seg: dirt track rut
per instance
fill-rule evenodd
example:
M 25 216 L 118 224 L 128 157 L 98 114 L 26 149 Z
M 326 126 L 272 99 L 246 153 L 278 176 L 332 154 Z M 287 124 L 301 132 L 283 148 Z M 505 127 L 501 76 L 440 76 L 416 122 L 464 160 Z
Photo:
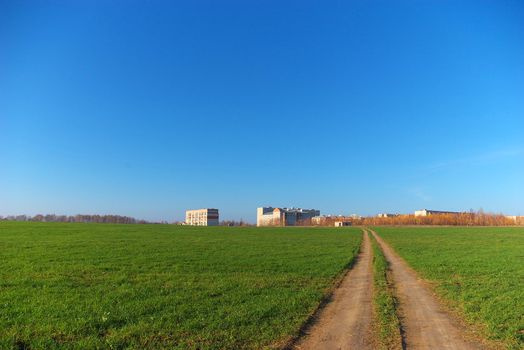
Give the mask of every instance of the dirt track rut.
M 306 331 L 306 335 L 296 344 L 295 348 L 306 350 L 320 349 L 324 350 L 337 349 L 372 349 L 371 339 L 372 305 L 372 290 L 373 284 L 372 261 L 372 252 L 369 236 L 364 231 L 362 244 L 360 253 L 354 266 L 346 275 L 339 286 L 334 292 L 330 301 L 320 313 L 310 329 Z
M 386 258 L 390 264 L 400 306 L 400 317 L 404 333 L 405 349 L 485 349 L 480 343 L 466 339 L 463 327 L 445 311 L 422 281 L 418 278 L 416 274 L 375 232 L 371 231 L 382 249 Z

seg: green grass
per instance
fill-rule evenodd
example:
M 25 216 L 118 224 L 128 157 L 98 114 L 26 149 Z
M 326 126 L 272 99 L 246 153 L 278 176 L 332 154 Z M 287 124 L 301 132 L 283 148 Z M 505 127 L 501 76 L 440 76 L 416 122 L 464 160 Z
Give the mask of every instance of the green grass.
M 297 333 L 301 325 L 315 309 L 324 294 L 357 253 L 361 238 L 360 229 L 254 228 L 204 228 L 161 225 L 61 224 L 0 222 L 0 348 L 92 349 L 149 348 L 190 349 L 255 349 L 280 346 Z
M 394 296 L 393 287 L 390 282 L 389 269 L 389 265 L 385 258 L 374 237 L 371 236 L 371 240 L 374 254 L 373 261 L 374 285 L 375 330 L 377 335 L 377 339 L 379 343 L 379 349 L 402 349 L 402 340 L 400 332 L 400 323 L 397 314 L 397 303 Z
M 426 279 L 435 282 L 437 292 L 465 317 L 469 322 L 479 325 L 490 339 L 500 340 L 510 348 L 524 348 L 524 228 L 506 227 L 454 227 L 426 228 L 400 227 L 380 227 L 375 230 L 416 270 Z

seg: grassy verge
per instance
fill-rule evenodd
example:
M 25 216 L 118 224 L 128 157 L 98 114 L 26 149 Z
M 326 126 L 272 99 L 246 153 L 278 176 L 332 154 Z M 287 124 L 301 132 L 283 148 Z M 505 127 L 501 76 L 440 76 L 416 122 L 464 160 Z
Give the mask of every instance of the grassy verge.
M 170 225 L 142 225 L 19 223 L 0 222 L 0 349 L 256 349 L 280 347 L 299 331 L 301 326 L 316 308 L 327 291 L 357 253 L 362 236 L 359 228 L 254 228 L 186 227 Z
M 374 305 L 375 319 L 374 326 L 377 337 L 379 349 L 402 349 L 402 340 L 400 330 L 400 323 L 397 314 L 397 303 L 394 294 L 393 286 L 390 282 L 389 269 L 388 264 L 375 238 L 371 235 L 372 246 L 374 255 L 373 260 L 374 284 Z
M 512 227 L 379 227 L 375 229 L 423 278 L 431 281 L 440 297 L 471 324 L 479 327 L 489 339 L 503 342 L 510 349 L 524 349 L 524 228 Z

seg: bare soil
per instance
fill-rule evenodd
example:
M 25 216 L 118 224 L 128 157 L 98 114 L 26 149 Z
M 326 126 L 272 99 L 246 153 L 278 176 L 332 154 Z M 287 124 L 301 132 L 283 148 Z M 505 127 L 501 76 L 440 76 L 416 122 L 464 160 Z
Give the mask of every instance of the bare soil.
M 467 335 L 467 332 L 461 322 L 448 313 L 433 294 L 426 283 L 417 276 L 416 272 L 409 267 L 375 232 L 371 231 L 383 251 L 385 256 L 389 263 L 396 288 L 396 292 L 400 307 L 400 318 L 404 339 L 404 348 L 412 349 L 485 349 L 484 345 Z
M 319 313 L 317 317 L 312 323 L 311 327 L 305 331 L 305 335 L 296 342 L 295 349 L 310 350 L 324 349 L 322 350 L 339 349 L 373 349 L 373 345 L 371 333 L 372 317 L 373 276 L 372 267 L 372 250 L 368 234 L 364 231 L 361 250 L 356 262 L 353 267 L 346 275 L 339 286 L 334 292 L 331 299 Z

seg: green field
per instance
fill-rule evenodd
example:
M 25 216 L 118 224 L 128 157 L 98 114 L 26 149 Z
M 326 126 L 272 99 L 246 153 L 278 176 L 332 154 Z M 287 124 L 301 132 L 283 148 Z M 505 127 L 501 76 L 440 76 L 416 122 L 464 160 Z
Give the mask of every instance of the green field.
M 167 225 L 141 225 L 18 223 L 0 222 L 0 349 L 72 348 L 85 349 L 99 348 L 250 349 L 280 346 L 296 334 L 302 324 L 316 307 L 326 291 L 354 257 L 361 240 L 361 230 L 354 228 L 345 229 L 269 228 L 202 228 Z
M 470 322 L 481 326 L 489 338 L 503 341 L 510 348 L 524 348 L 524 228 L 506 227 L 467 227 L 456 228 L 450 227 L 428 228 L 398 227 L 379 227 L 374 229 L 416 270 L 425 278 L 435 283 L 437 292 L 465 317 Z

